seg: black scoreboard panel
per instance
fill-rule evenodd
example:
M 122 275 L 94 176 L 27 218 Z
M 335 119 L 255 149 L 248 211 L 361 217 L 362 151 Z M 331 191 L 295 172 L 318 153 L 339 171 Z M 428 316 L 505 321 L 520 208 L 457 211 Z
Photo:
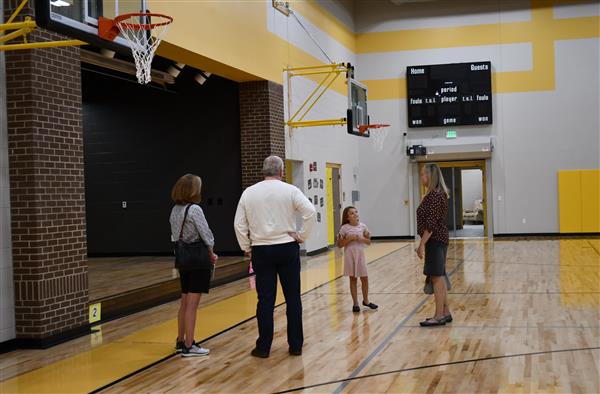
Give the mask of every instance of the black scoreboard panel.
M 407 86 L 408 124 L 409 128 L 467 125 L 492 124 L 492 99 L 491 76 L 491 62 L 477 62 L 435 65 L 413 66 L 407 67 Z

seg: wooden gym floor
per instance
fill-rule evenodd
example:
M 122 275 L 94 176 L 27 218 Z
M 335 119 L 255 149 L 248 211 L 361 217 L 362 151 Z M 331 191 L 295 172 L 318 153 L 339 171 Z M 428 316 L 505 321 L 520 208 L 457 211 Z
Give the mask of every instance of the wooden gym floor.
M 173 257 L 124 257 L 92 258 L 88 259 L 89 300 L 92 302 L 148 286 L 178 278 L 177 274 L 173 267 Z M 235 257 L 221 256 L 220 268 L 243 261 L 245 257 Z
M 201 304 L 196 334 L 212 352 L 208 358 L 183 359 L 173 355 L 177 305 L 173 303 L 106 324 L 94 335 L 46 350 L 21 351 L 0 355 L 0 392 L 88 392 L 102 388 L 102 392 L 171 392 L 254 393 L 292 391 L 317 392 L 450 392 L 454 393 L 517 392 L 600 393 L 600 239 L 577 239 L 573 240 L 497 241 L 475 240 L 453 241 L 449 249 L 448 269 L 454 287 L 448 296 L 455 321 L 445 327 L 421 328 L 417 322 L 433 313 L 432 297 L 422 294 L 422 263 L 415 257 L 412 243 L 377 243 L 368 249 L 372 301 L 380 305 L 380 310 L 352 314 L 346 278 L 340 278 L 343 263 L 338 250 L 302 262 L 305 345 L 303 357 L 290 357 L 287 353 L 284 304 L 276 308 L 276 334 L 270 359 L 258 359 L 248 356 L 256 338 L 255 297 L 251 281 L 245 280 L 214 290 Z

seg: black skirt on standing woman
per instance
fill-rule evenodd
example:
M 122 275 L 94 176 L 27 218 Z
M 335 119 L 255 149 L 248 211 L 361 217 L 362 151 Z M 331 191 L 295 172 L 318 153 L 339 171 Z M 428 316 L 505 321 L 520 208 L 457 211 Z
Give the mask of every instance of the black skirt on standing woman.
M 445 265 L 448 245 L 438 241 L 430 239 L 426 244 L 425 249 L 425 260 L 423 274 L 427 276 L 442 276 L 446 274 Z

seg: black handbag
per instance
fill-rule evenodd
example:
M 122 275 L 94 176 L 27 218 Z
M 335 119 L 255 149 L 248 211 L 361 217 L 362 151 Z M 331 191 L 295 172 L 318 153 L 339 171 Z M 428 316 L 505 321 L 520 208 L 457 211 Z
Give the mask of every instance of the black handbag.
M 183 239 L 183 231 L 189 208 L 194 204 L 189 204 L 186 208 L 178 240 L 176 241 L 174 253 L 175 255 L 175 268 L 176 268 L 182 271 L 205 270 L 212 270 L 214 266 L 211 261 L 208 248 L 201 238 L 195 242 L 185 242 Z

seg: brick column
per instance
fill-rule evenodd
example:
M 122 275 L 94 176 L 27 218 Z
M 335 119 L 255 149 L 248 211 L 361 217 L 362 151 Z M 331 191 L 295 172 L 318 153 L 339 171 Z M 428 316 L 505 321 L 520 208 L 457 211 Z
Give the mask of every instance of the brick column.
M 88 324 L 88 290 L 84 179 L 80 51 L 78 47 L 56 48 L 6 52 L 7 104 L 11 217 L 15 295 L 15 314 L 17 339 L 25 346 L 44 347 L 87 330 Z M 39 29 L 28 37 L 33 42 L 65 39 L 65 37 Z M 4 0 L 6 16 L 20 1 Z M 30 4 L 21 15 L 34 15 Z
M 239 84 L 240 104 L 241 153 L 242 171 L 242 185 L 244 189 L 262 179 L 262 166 L 264 159 L 270 155 L 277 155 L 285 159 L 284 109 L 283 104 L 283 86 L 270 81 L 252 81 Z

